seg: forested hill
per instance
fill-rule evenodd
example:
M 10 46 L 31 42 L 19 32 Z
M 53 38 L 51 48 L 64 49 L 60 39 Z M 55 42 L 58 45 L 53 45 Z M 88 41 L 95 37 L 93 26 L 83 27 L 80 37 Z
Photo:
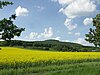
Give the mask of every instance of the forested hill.
M 21 47 L 35 49 L 47 50 L 50 51 L 48 50 L 57 51 L 66 51 L 77 52 L 75 51 L 80 52 L 94 51 L 100 51 L 100 48 L 98 48 L 90 46 L 84 46 L 80 44 L 68 42 L 63 42 L 56 40 L 54 40 L 50 39 L 52 40 L 38 41 L 27 41 L 17 40 L 13 40 L 11 41 L 9 46 L 12 46 Z M 7 46 L 9 45 L 5 42 L 7 41 L 0 41 L 0 46 Z

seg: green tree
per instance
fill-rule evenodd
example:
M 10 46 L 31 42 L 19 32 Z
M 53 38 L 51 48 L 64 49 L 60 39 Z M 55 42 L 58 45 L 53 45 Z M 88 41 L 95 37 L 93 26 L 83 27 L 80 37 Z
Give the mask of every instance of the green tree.
M 7 44 L 10 45 L 10 42 L 13 37 L 14 39 L 14 36 L 18 36 L 19 37 L 21 33 L 21 32 L 25 30 L 24 28 L 17 27 L 13 22 L 16 18 L 16 14 L 12 15 L 10 16 L 12 17 L 7 18 L 9 19 L 5 18 L 1 20 L 0 21 L 0 37 L 1 35 L 0 39 L 7 41 Z M 2 1 L 0 1 L 0 8 L 1 8 L 10 4 L 14 4 L 12 2 Z
M 4 8 L 3 7 L 8 5 L 12 5 L 14 3 L 7 1 L 0 1 L 0 8 Z
M 96 47 L 100 47 L 100 14 L 97 14 L 95 18 L 93 18 L 93 25 L 95 28 L 94 29 L 90 28 L 89 34 L 86 34 L 86 39 L 85 40 L 89 42 L 94 44 Z

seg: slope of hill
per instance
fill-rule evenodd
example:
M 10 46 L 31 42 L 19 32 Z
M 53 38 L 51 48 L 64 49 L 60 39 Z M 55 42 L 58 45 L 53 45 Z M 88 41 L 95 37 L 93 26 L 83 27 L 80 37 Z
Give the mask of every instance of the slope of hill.
M 63 42 L 56 40 L 55 40 L 49 39 L 51 40 L 39 41 L 28 41 L 16 40 L 12 40 L 10 44 L 10 46 L 14 46 L 27 48 L 36 49 L 46 50 L 59 51 L 64 51 L 62 52 L 67 51 L 77 52 L 75 51 L 80 52 L 94 51 L 100 51 L 100 48 L 98 48 L 90 46 L 84 46 L 80 44 L 68 42 Z M 7 41 L 0 41 L 0 46 L 7 46 L 9 45 L 5 42 Z

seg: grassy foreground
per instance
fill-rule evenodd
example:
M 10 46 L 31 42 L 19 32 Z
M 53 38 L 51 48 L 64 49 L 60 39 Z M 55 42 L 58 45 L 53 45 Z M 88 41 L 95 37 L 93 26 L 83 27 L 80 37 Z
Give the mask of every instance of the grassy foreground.
M 99 52 L 95 53 L 97 52 L 56 52 L 46 51 L 32 50 L 16 48 L 6 47 L 1 47 L 2 49 L 0 51 L 0 75 L 99 75 L 100 73 L 100 54 Z

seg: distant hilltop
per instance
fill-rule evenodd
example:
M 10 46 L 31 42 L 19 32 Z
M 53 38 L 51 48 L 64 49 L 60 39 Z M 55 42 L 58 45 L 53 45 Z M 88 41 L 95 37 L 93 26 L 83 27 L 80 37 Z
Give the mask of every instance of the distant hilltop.
M 71 52 L 89 52 L 94 51 L 99 52 L 100 50 L 100 48 L 98 48 L 91 46 L 85 46 L 80 44 L 68 42 L 63 42 L 58 40 L 50 39 L 49 40 L 39 41 L 29 41 L 15 40 L 11 40 L 10 45 L 7 44 L 6 41 L 0 41 L 0 46 L 9 46 L 20 47 L 25 48 L 36 49 L 45 50 L 52 51 L 56 51 Z

